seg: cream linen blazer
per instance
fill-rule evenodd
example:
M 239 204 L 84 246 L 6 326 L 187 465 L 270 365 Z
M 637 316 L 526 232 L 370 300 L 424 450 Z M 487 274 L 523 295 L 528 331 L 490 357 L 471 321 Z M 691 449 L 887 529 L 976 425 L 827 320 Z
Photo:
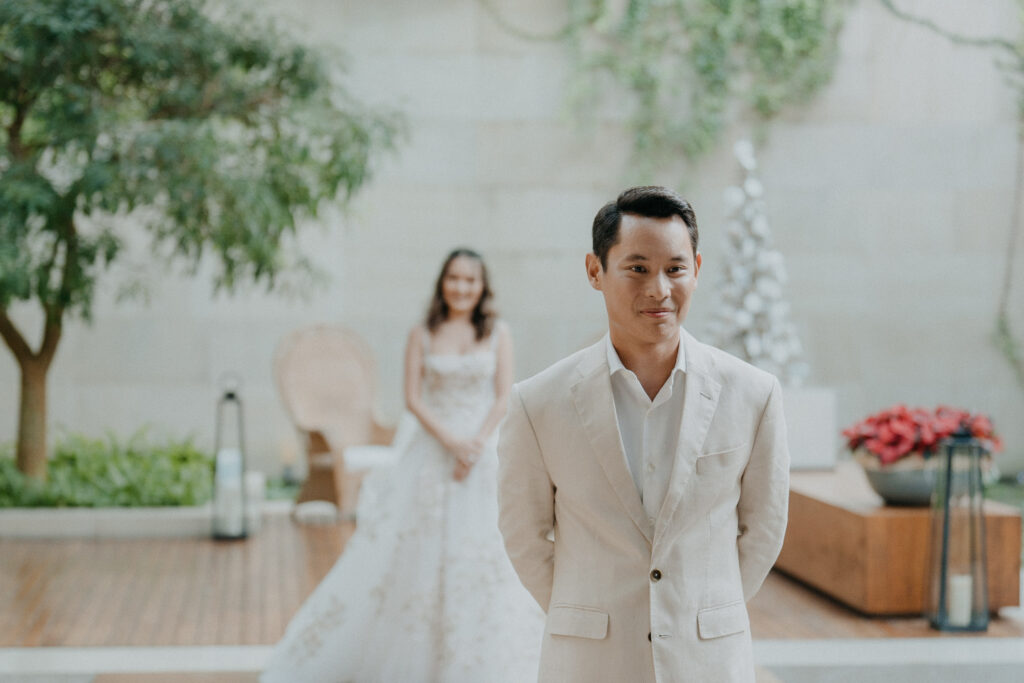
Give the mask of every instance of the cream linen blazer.
M 754 682 L 754 668 L 746 602 L 756 593 L 780 551 L 787 519 L 789 464 L 780 386 L 774 377 L 682 332 L 686 362 L 684 403 L 678 445 L 666 500 L 653 524 L 648 520 L 622 450 L 603 339 L 514 387 L 499 438 L 499 521 L 508 554 L 523 583 L 547 614 L 539 672 L 541 683 L 679 683 Z

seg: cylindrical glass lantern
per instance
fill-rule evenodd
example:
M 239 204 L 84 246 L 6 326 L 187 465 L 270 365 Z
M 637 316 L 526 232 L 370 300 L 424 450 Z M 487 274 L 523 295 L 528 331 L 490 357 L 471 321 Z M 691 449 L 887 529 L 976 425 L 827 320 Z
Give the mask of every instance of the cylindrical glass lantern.
M 214 497 L 213 504 L 213 537 L 217 539 L 241 539 L 247 536 L 245 476 L 245 455 L 243 433 L 243 418 L 242 403 L 236 389 L 228 388 L 217 404 L 217 419 L 215 437 Z
M 936 484 L 931 503 L 931 534 L 928 601 L 925 612 L 932 627 L 944 631 L 987 631 L 989 620 L 986 549 L 981 472 L 981 460 L 986 451 L 982 443 L 966 432 L 959 432 L 942 442 L 936 457 Z

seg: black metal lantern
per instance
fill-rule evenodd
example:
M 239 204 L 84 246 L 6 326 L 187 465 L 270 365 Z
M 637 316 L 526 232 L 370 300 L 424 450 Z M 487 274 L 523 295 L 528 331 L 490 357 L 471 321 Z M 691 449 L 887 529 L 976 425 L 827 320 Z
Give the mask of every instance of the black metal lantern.
M 931 505 L 931 541 L 929 575 L 929 590 L 926 614 L 932 627 L 944 631 L 987 631 L 989 620 L 986 549 L 981 460 L 988 449 L 968 432 L 962 430 L 941 443 L 937 457 L 936 483 Z
M 213 538 L 218 539 L 242 539 L 247 537 L 245 478 L 246 465 L 243 430 L 243 414 L 242 403 L 237 391 L 237 382 L 233 382 L 224 392 L 217 405 L 217 417 L 215 437 L 215 455 L 213 505 Z

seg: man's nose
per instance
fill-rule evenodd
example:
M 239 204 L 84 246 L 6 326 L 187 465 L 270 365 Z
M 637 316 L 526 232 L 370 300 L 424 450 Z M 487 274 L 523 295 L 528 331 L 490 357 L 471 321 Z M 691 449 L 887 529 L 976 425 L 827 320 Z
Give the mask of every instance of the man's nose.
M 669 284 L 669 280 L 666 274 L 660 272 L 653 275 L 648 281 L 648 296 L 660 300 L 667 298 L 670 289 Z

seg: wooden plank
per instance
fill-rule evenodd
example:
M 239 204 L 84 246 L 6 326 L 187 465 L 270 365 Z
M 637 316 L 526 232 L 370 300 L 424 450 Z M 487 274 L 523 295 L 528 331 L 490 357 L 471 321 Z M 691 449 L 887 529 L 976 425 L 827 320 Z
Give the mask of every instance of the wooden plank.
M 139 604 L 139 596 L 135 593 L 136 587 L 132 580 L 134 565 L 145 551 L 144 542 L 114 541 L 105 541 L 98 544 L 109 554 L 99 558 L 104 571 L 108 573 L 112 583 L 108 599 L 98 606 L 98 615 L 93 627 L 93 632 L 88 637 L 91 645 L 103 646 L 124 645 L 130 637 L 130 629 L 126 628 L 126 624 Z
M 19 645 L 14 636 L 16 629 L 20 623 L 21 614 L 17 606 L 17 597 L 22 585 L 18 570 L 27 554 L 27 544 L 23 542 L 14 542 L 0 538 L 0 603 L 3 607 L 0 611 L 0 647 L 11 647 Z
M 259 642 L 270 643 L 277 642 L 283 634 L 283 614 L 281 596 L 279 591 L 263 591 L 263 598 L 260 622 Z M 261 559 L 262 585 L 279 585 L 282 567 L 284 562 L 279 553 L 265 553 Z M 263 532 L 265 538 L 269 537 L 269 541 L 265 544 L 274 547 L 280 547 L 282 535 L 279 525 L 267 525 Z
M 153 573 L 155 569 L 154 554 L 159 546 L 152 540 L 138 540 L 139 551 L 126 574 L 127 584 L 124 590 L 131 598 L 130 607 L 123 612 L 123 628 L 118 630 L 118 639 L 109 645 L 137 646 L 146 643 L 145 638 L 152 637 L 150 633 L 144 632 L 149 623 L 149 617 L 153 613 L 154 601 L 158 596 L 153 593 Z
M 16 596 L 16 606 L 26 617 L 23 621 L 19 645 L 24 646 L 38 646 L 41 642 L 42 631 L 48 615 L 44 610 L 44 603 L 46 592 L 49 588 L 50 578 L 49 568 L 50 564 L 45 557 L 37 557 L 30 554 L 23 561 L 19 567 L 19 578 L 23 578 L 22 589 Z
M 305 528 L 300 527 L 297 534 L 288 538 L 288 560 L 283 569 L 283 573 L 280 585 L 283 587 L 282 597 L 286 608 L 282 613 L 282 626 L 286 627 L 288 622 L 304 601 L 305 595 L 300 588 L 301 584 L 300 572 L 304 572 L 306 567 L 304 562 L 301 569 L 293 563 L 294 558 L 302 558 L 302 549 L 299 542 L 306 532 Z
M 263 610 L 263 592 L 259 588 L 263 581 L 262 576 L 264 548 L 263 538 L 258 536 L 246 547 L 242 570 L 243 580 L 241 588 L 241 604 L 243 615 L 241 622 L 240 642 L 246 644 L 255 644 L 259 642 L 261 617 Z
M 987 571 L 990 604 L 999 607 L 1019 604 L 1021 592 L 1020 582 L 1021 576 L 1019 559 L 1022 552 L 1022 520 L 1020 514 L 1015 514 L 1015 508 L 1005 506 L 1009 512 L 1000 518 L 998 523 L 986 526 L 986 545 L 988 558 L 1018 558 L 1017 562 L 1013 562 L 1008 559 L 989 561 Z
M 209 542 L 205 540 L 187 543 L 187 561 L 190 568 L 190 574 L 191 580 L 188 584 L 174 638 L 175 644 L 192 644 L 205 643 L 201 634 L 203 601 L 204 597 L 203 592 L 204 588 L 212 579 L 209 572 L 207 547 Z
M 196 641 L 206 644 L 214 644 L 218 643 L 217 637 L 219 606 L 216 599 L 223 577 L 218 570 L 216 559 L 217 543 L 211 540 L 205 540 L 203 544 L 199 572 L 203 580 L 197 588 L 200 598 L 194 615 L 197 625 L 197 629 L 195 635 Z
M 162 569 L 167 573 L 161 610 L 163 616 L 154 634 L 154 645 L 173 645 L 175 634 L 183 620 L 188 596 L 191 550 L 192 545 L 189 541 L 172 540 L 165 543 L 167 555 Z
M 244 643 L 243 629 L 245 620 L 243 612 L 246 607 L 245 602 L 245 594 L 246 562 L 247 550 L 252 546 L 247 542 L 237 542 L 230 545 L 225 556 L 225 563 L 230 581 L 228 588 L 224 593 L 227 603 L 227 613 L 230 617 L 223 637 L 225 643 Z
M 166 595 L 168 587 L 168 575 L 166 563 L 169 558 L 170 542 L 162 539 L 146 540 L 142 551 L 146 553 L 145 558 L 136 564 L 137 588 L 139 602 L 129 643 L 134 646 L 139 646 L 154 642 L 162 620 L 166 618 Z
M 48 615 L 42 630 L 40 641 L 41 646 L 48 646 L 61 641 L 60 632 L 71 621 L 71 615 L 80 601 L 81 593 L 80 588 L 67 579 L 73 568 L 73 559 L 82 545 L 80 541 L 67 540 L 52 549 L 52 560 L 51 581 L 45 594 L 43 611 Z
M 927 524 L 922 527 L 919 518 L 901 515 L 874 515 L 864 518 L 867 528 L 863 549 L 867 557 L 864 576 L 865 596 L 863 611 L 873 614 L 920 614 L 925 603 L 925 581 L 927 577 L 929 544 Z
M 95 626 L 102 605 L 107 604 L 113 597 L 117 590 L 114 579 L 98 565 L 109 558 L 109 553 L 97 553 L 98 542 L 83 540 L 69 572 L 67 581 L 74 584 L 79 589 L 74 601 L 76 605 L 64 617 L 65 622 L 59 636 L 55 636 L 56 643 L 76 642 L 85 645 L 99 644 L 89 641 L 89 635 L 96 632 Z M 83 558 L 90 558 L 90 571 L 82 571 L 80 564 Z
M 134 561 L 134 555 L 140 550 L 137 545 L 109 540 L 96 542 L 92 547 L 95 551 L 90 553 L 88 562 L 93 572 L 100 572 L 105 578 L 101 591 L 91 598 L 92 606 L 90 610 L 94 619 L 85 621 L 82 626 L 84 632 L 80 640 L 69 641 L 77 644 L 101 646 L 107 644 L 111 640 L 117 640 L 116 632 L 124 626 L 120 621 L 122 598 L 127 598 L 130 605 L 130 597 L 125 595 L 126 582 L 123 568 Z
M 79 570 L 79 558 L 83 556 L 89 557 L 97 547 L 95 541 L 83 540 L 77 543 L 67 574 L 66 583 L 74 587 L 76 593 L 71 602 L 71 607 L 62 619 L 62 629 L 54 634 L 54 645 L 75 641 L 78 633 L 88 633 L 92 631 L 96 612 L 99 605 L 113 596 L 119 588 L 105 571 L 95 571 L 83 572 Z

